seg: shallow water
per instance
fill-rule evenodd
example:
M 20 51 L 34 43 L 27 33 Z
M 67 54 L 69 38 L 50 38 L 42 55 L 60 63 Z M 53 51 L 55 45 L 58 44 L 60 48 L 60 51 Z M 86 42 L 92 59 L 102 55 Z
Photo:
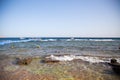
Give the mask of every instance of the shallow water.
M 52 80 L 119 80 L 120 78 L 120 76 L 113 72 L 110 66 L 106 63 L 91 63 L 88 61 L 79 60 L 69 61 L 64 61 L 57 63 L 47 63 L 41 62 L 42 58 L 34 58 L 30 64 L 26 66 L 22 65 L 17 65 L 12 63 L 15 61 L 15 57 L 17 56 L 18 58 L 18 55 L 14 56 L 12 56 L 8 58 L 4 59 L 5 58 L 2 58 L 2 63 L 0 60 L 0 63 L 3 64 L 4 62 L 4 66 L 3 69 L 1 68 L 2 70 L 2 72 L 5 72 L 6 74 L 6 76 L 5 75 L 4 73 L 1 78 L 1 73 L 0 76 L 1 79 L 3 76 L 6 77 L 9 77 L 3 80 L 15 80 L 17 76 L 18 80 L 24 80 L 28 79 L 31 80 L 35 80 L 29 76 L 35 77 L 36 74 L 39 79 L 35 79 L 38 80 L 42 80 L 44 79 L 51 80 L 51 76 L 52 78 Z M 25 56 L 23 55 L 19 55 L 19 57 Z M 39 77 L 43 77 L 44 78 L 39 78 Z M 23 78 L 28 77 L 25 79 Z M 0 66 L 1 67 L 3 67 L 1 65 Z M 10 73 L 7 73 L 8 71 Z M 3 57 L 5 56 L 1 56 Z M 24 77 L 23 75 L 24 73 Z
M 9 65 L 7 63 L 4 67 L 5 71 L 15 72 L 13 71 L 15 70 L 19 70 L 24 69 L 32 73 L 41 75 L 41 74 L 53 76 L 57 76 L 53 80 L 95 80 L 118 80 L 120 79 L 119 75 L 115 74 L 107 63 L 108 61 L 109 63 L 111 58 L 116 58 L 120 63 L 120 48 L 119 50 L 120 44 L 120 40 L 119 38 L 115 39 L 89 39 L 91 38 L 83 39 L 79 39 L 62 38 L 56 39 L 58 38 L 48 39 L 43 39 L 39 38 L 35 39 L 31 39 L 27 38 L 28 39 L 21 39 L 23 40 L 16 38 L 18 39 L 12 38 L 8 39 L 0 39 L 0 57 L 2 57 L 2 55 L 6 55 L 10 57 L 10 59 L 8 59 Z M 41 62 L 42 57 L 46 55 L 55 55 L 57 54 L 64 54 L 77 55 L 81 56 L 79 60 L 77 61 L 63 61 L 59 63 L 52 64 L 42 63 Z M 13 64 L 12 63 L 15 59 L 17 57 L 25 57 L 27 56 L 38 57 L 38 59 L 33 60 L 31 64 L 27 66 L 21 66 Z M 4 65 L 3 57 L 0 63 L 3 65 Z M 5 61 L 7 60 L 6 58 Z

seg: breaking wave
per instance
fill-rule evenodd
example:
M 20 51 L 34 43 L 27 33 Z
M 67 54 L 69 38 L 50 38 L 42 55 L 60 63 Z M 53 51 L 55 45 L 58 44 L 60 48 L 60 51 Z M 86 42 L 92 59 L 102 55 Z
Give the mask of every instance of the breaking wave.
M 95 39 L 87 38 L 0 38 L 0 45 L 3 45 L 13 43 L 24 42 L 37 41 L 42 41 L 40 42 L 44 41 L 42 42 L 53 41 L 117 41 L 115 40 L 120 41 L 119 37 L 118 39 L 109 39 L 99 38 L 101 39 L 93 38 Z
M 74 55 L 67 55 L 59 56 L 51 55 L 47 57 L 45 57 L 51 59 L 52 60 L 65 61 L 71 61 L 76 59 L 80 59 L 84 61 L 86 61 L 92 63 L 99 63 L 104 62 L 102 63 L 107 62 L 111 62 L 109 61 L 113 58 L 102 58 L 91 56 L 84 56 L 78 55 L 80 56 L 76 55 L 78 56 Z M 116 58 L 118 62 L 120 62 L 120 58 Z

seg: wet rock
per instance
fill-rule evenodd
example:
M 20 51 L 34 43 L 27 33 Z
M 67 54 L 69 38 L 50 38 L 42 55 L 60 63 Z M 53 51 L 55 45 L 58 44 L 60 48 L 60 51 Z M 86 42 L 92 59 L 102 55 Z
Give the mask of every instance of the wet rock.
M 56 63 L 61 61 L 58 60 L 53 60 L 47 56 L 44 56 L 43 60 L 41 61 L 44 63 Z
M 113 64 L 117 63 L 117 60 L 115 59 L 111 59 L 111 63 Z
M 120 50 L 120 47 L 119 48 Z
M 54 60 L 50 59 L 46 59 L 44 60 L 43 61 L 43 62 L 48 63 L 57 63 L 61 61 L 57 60 Z
M 40 46 L 38 45 L 36 45 L 36 48 L 40 48 Z
M 75 59 L 73 57 L 75 56 L 68 54 L 57 54 L 53 55 L 48 55 L 44 56 L 44 58 L 42 62 L 49 63 L 56 63 L 58 62 L 71 61 Z
M 21 65 L 27 65 L 31 63 L 32 59 L 33 58 L 16 58 L 16 64 Z
M 120 63 L 118 63 L 116 59 L 111 59 L 111 61 L 112 62 L 108 63 L 112 68 L 115 73 L 120 74 Z

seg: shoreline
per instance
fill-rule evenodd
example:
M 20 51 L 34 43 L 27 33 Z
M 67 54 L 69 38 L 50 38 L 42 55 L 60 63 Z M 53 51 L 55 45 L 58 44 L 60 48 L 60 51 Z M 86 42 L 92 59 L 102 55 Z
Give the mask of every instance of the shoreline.
M 12 63 L 14 62 L 16 57 L 18 57 L 18 56 L 12 56 L 0 55 L 0 64 L 3 64 L 1 65 L 0 66 L 0 71 L 3 73 L 0 73 L 0 76 L 1 80 L 33 80 L 44 80 L 42 79 L 51 80 L 109 80 L 107 79 L 112 80 L 112 79 L 119 80 L 120 77 L 113 72 L 111 68 L 108 64 L 100 63 L 91 63 L 86 61 L 80 60 L 67 61 L 63 61 L 58 63 L 44 63 L 40 61 L 44 58 L 41 56 L 31 57 L 33 58 L 32 62 L 28 65 L 17 65 Z M 25 55 L 21 56 L 19 55 L 19 57 L 23 57 Z M 89 55 L 85 55 L 83 56 L 87 56 Z

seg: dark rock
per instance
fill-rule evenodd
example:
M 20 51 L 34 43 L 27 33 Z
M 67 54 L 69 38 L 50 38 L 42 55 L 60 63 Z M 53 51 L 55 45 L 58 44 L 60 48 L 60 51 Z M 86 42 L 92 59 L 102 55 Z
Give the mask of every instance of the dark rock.
M 112 68 L 115 73 L 120 74 L 120 63 L 118 63 L 116 59 L 111 59 L 111 63 L 108 63 Z
M 27 65 L 31 63 L 32 59 L 33 58 L 21 58 L 23 59 L 19 58 L 16 58 L 16 64 L 21 65 Z
M 54 60 L 47 58 L 45 58 L 44 61 L 46 63 L 56 63 L 61 61 L 58 60 Z
M 115 59 L 111 59 L 111 63 L 117 63 L 117 60 Z

